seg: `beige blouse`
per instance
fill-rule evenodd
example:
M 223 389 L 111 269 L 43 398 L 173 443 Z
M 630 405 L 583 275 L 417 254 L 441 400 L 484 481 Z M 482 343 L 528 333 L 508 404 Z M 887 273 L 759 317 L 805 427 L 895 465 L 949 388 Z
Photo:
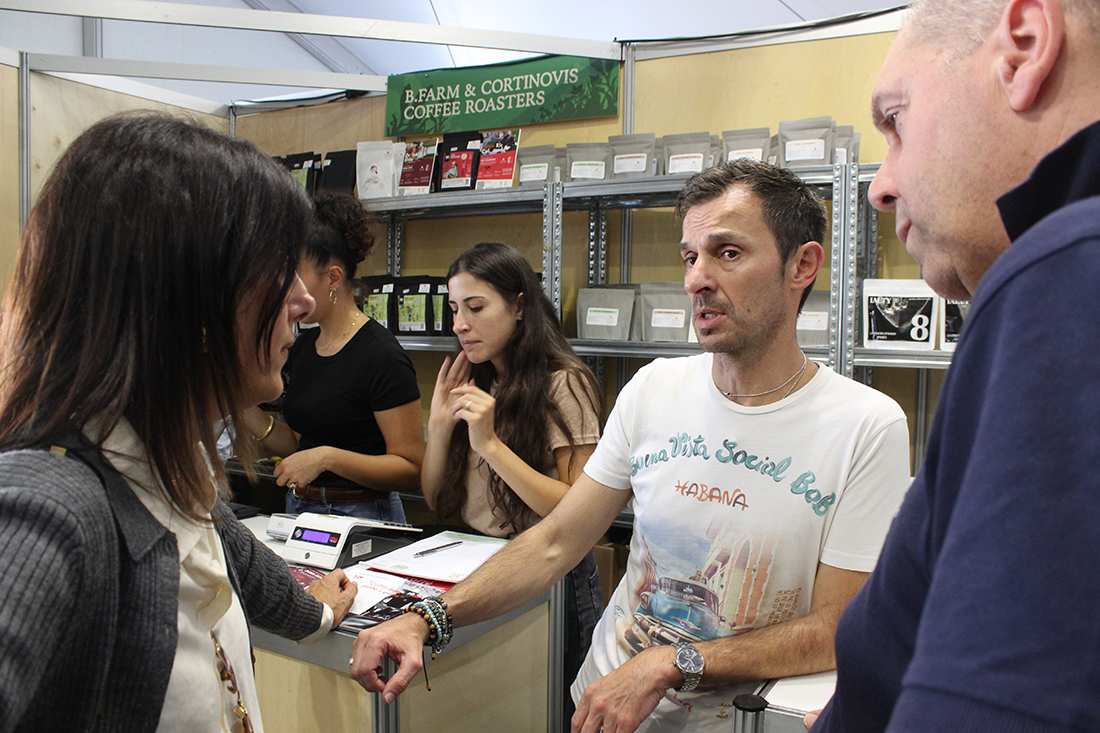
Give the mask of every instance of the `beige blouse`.
M 574 445 L 595 445 L 600 436 L 598 414 L 587 401 L 582 403 L 573 395 L 585 395 L 584 384 L 575 376 L 564 370 L 559 370 L 550 376 L 550 398 L 556 404 L 572 433 Z M 466 480 L 467 498 L 462 510 L 462 519 L 470 527 L 487 535 L 499 537 L 511 537 L 518 533 L 511 531 L 511 524 L 502 529 L 503 516 L 490 505 L 489 480 L 489 466 L 475 451 L 471 449 Z M 552 468 L 545 473 L 555 480 L 559 478 L 553 451 L 570 444 L 558 426 L 550 422 L 548 426 L 547 463 Z M 521 532 L 537 522 L 538 516 L 531 513 L 534 522 L 520 528 Z

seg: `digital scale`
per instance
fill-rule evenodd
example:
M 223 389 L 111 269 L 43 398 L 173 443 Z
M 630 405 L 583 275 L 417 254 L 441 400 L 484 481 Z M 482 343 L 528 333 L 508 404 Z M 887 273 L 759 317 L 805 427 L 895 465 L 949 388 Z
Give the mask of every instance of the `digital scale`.
M 297 516 L 287 538 L 283 556 L 287 562 L 312 566 L 328 570 L 345 567 L 408 545 L 422 530 L 411 525 L 352 517 L 310 513 L 303 513 Z

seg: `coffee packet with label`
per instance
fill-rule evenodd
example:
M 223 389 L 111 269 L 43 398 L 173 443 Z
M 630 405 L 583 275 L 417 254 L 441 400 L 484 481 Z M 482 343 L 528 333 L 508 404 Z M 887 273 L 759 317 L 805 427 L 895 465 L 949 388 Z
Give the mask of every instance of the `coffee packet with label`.
M 585 180 L 602 180 L 611 178 L 612 164 L 612 152 L 610 143 L 570 143 L 565 146 L 569 181 Z
M 784 165 L 789 168 L 801 168 L 833 164 L 836 126 L 831 115 L 779 122 L 779 139 Z
M 709 132 L 699 132 L 663 136 L 665 169 L 667 175 L 700 172 L 706 168 L 712 155 L 711 136 Z
M 541 186 L 547 182 L 554 180 L 555 158 L 555 148 L 552 144 L 519 148 L 518 153 L 518 182 L 521 187 Z
M 656 175 L 656 164 L 655 157 L 656 137 L 655 133 L 640 133 L 636 134 L 609 136 L 608 141 L 612 149 L 612 179 L 651 176 Z
M 357 142 L 356 161 L 356 170 L 359 198 L 364 199 L 393 197 L 397 194 L 394 187 L 395 173 L 395 154 L 393 142 L 385 141 Z
M 771 152 L 771 137 L 770 128 L 765 127 L 723 131 L 722 136 L 723 145 L 721 160 L 728 161 L 745 158 L 760 162 L 767 162 Z
M 888 279 L 869 279 L 863 281 L 864 346 L 879 349 L 908 350 L 931 350 L 935 344 L 939 315 L 939 296 L 922 280 Z

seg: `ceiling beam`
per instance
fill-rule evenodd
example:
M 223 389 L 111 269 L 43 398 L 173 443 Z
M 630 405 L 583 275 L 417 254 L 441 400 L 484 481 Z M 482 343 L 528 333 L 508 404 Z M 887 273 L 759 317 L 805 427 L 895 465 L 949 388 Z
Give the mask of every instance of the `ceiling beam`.
M 266 69 L 249 69 L 204 65 L 35 54 L 27 54 L 30 71 L 41 72 L 89 74 L 129 77 L 301 87 L 306 88 L 386 92 L 387 77 L 352 74 Z
M 394 21 L 156 2 L 141 0 L 0 0 L 0 9 L 60 15 L 155 23 L 381 40 L 494 49 L 541 54 L 573 55 L 594 58 L 621 59 L 621 49 L 617 43 L 508 32 L 494 31 Z
M 375 71 L 336 38 L 324 36 L 309 37 L 295 33 L 285 33 L 287 37 L 316 59 L 332 72 L 377 75 Z M 257 10 L 302 13 L 301 9 L 289 0 L 242 0 L 250 7 Z

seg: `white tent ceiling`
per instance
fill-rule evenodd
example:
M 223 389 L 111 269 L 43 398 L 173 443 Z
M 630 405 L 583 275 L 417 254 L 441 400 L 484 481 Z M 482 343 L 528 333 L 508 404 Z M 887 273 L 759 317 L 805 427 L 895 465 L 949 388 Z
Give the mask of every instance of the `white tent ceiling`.
M 113 10 L 143 6 L 171 8 L 172 3 L 215 8 L 246 9 L 407 22 L 431 26 L 519 33 L 607 42 L 724 35 L 767 28 L 817 22 L 851 14 L 895 8 L 900 0 L 613 0 L 512 0 L 490 4 L 480 0 L 235 0 L 82 0 L 79 9 L 110 15 Z M 456 46 L 175 25 L 108 19 L 95 24 L 70 14 L 48 14 L 2 9 L 29 5 L 0 0 L 0 47 L 35 53 L 142 61 L 317 72 L 321 71 L 384 76 L 422 70 L 500 62 L 531 55 L 510 51 Z M 186 81 L 144 80 L 148 83 L 218 103 L 272 96 L 297 90 L 283 88 Z M 29 3 L 30 8 L 52 5 Z

